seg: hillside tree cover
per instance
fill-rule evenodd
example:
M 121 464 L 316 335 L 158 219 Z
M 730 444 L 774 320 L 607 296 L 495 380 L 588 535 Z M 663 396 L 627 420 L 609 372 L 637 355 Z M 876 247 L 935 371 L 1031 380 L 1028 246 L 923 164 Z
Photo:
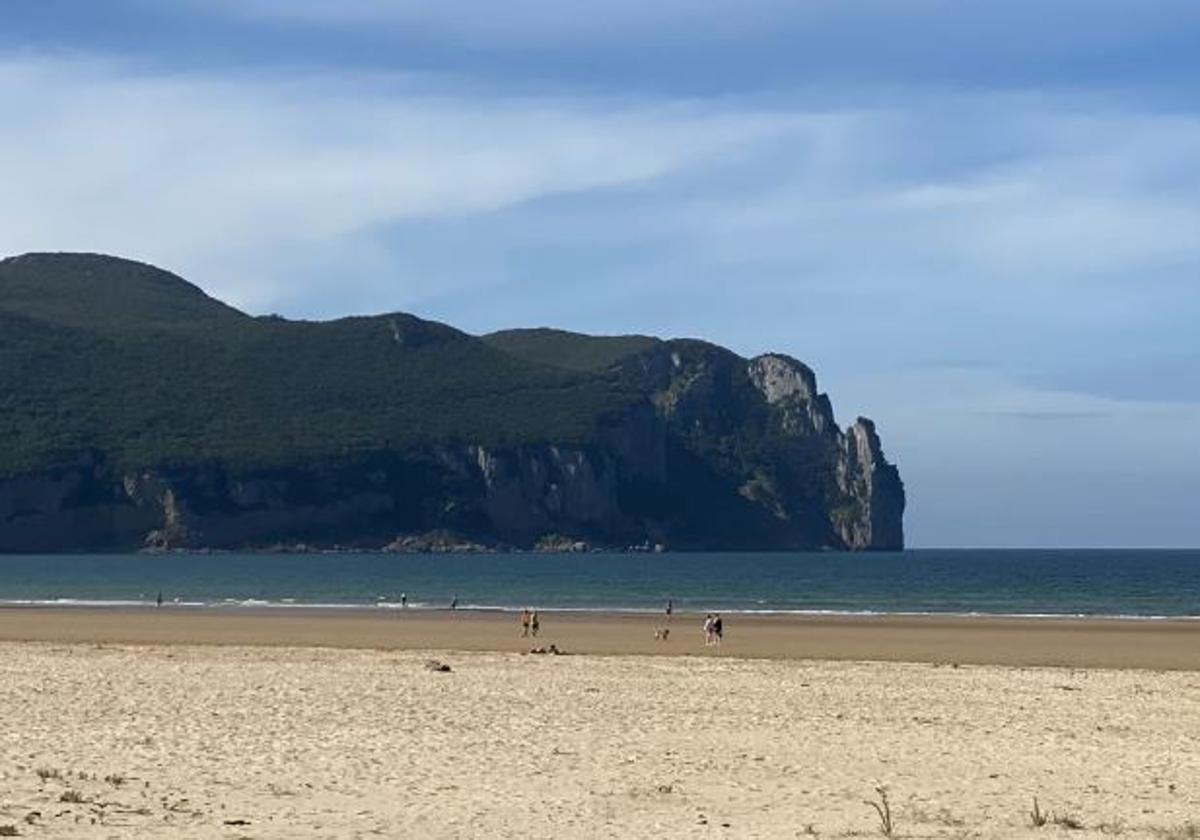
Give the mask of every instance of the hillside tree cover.
M 606 340 L 553 332 L 554 347 L 539 349 L 519 332 L 482 339 L 401 313 L 316 322 L 250 317 L 213 299 L 175 275 L 136 262 L 97 255 L 35 254 L 0 261 L 0 473 L 9 474 L 42 468 L 81 450 L 100 451 L 114 468 L 193 464 L 212 460 L 249 467 L 266 467 L 300 459 L 336 457 L 374 450 L 400 450 L 434 442 L 470 441 L 487 445 L 588 442 L 601 416 L 626 406 L 640 397 L 604 363 L 653 339 L 622 340 L 610 347 Z

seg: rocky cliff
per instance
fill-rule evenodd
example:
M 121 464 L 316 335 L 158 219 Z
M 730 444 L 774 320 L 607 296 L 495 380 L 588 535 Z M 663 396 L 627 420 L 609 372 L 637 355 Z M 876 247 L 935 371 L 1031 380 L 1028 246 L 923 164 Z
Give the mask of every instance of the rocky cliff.
M 885 458 L 874 425 L 863 417 L 843 431 L 808 366 L 775 353 L 748 360 L 706 342 L 639 337 L 599 338 L 545 330 L 512 331 L 478 338 L 401 314 L 320 324 L 249 318 L 218 303 L 176 277 L 136 263 L 88 255 L 32 255 L 0 263 L 0 442 L 0 539 L 2 552 L 192 548 L 533 546 L 663 546 L 680 549 L 895 549 L 903 546 L 904 490 L 898 472 Z

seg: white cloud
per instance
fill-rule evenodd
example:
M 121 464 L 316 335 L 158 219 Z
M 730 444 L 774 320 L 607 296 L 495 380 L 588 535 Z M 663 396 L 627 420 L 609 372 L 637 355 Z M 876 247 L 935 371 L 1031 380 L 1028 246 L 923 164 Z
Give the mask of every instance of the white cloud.
M 139 257 L 173 268 L 239 305 L 296 311 L 296 301 L 329 300 L 318 311 L 414 305 L 426 297 L 497 281 L 514 244 L 586 260 L 605 248 L 647 242 L 656 256 L 624 278 L 572 271 L 562 283 L 690 284 L 697 264 L 711 277 L 793 276 L 811 288 L 865 295 L 894 292 L 987 305 L 999 314 L 1055 305 L 1109 275 L 1200 257 L 1200 118 L 1096 110 L 1083 117 L 1053 99 L 1005 96 L 895 99 L 887 108 L 745 110 L 726 103 L 499 97 L 461 92 L 438 80 L 349 74 L 267 77 L 137 74 L 117 64 L 0 58 L 0 107 L 12 117 L 0 125 L 0 254 L 37 249 L 90 249 Z M 567 215 L 531 213 L 523 224 L 498 224 L 496 214 L 548 196 L 589 195 L 654 183 L 662 185 L 604 207 Z M 390 232 L 413 224 L 460 227 L 469 240 L 432 236 L 443 252 L 406 263 L 422 272 L 397 278 L 394 266 L 406 264 L 386 245 Z M 1084 319 L 1099 312 L 1093 305 L 1070 310 Z M 960 125 L 984 124 L 958 136 Z M 476 230 L 462 222 L 484 216 Z
M 691 204 L 675 222 L 691 222 L 700 240 L 723 248 L 729 260 L 784 251 L 833 283 L 855 276 L 864 287 L 908 287 L 916 270 L 927 288 L 937 287 L 939 278 L 1011 299 L 1014 284 L 1064 288 L 1092 285 L 1099 276 L 1125 273 L 1163 264 L 1200 259 L 1200 117 L 1103 110 L 1086 119 L 1063 112 L 1063 101 L 985 96 L 973 99 L 946 97 L 934 105 L 915 96 L 908 109 L 843 114 L 815 147 L 774 159 L 779 175 L 756 194 L 730 204 L 719 194 Z M 970 161 L 978 129 L 960 135 L 957 125 L 986 119 L 996 150 Z
M 383 259 L 370 259 L 373 234 L 391 224 L 489 212 L 543 196 L 637 182 L 696 165 L 739 146 L 789 130 L 794 118 L 764 114 L 710 114 L 684 104 L 650 106 L 390 92 L 378 79 L 343 77 L 334 82 L 317 77 L 282 80 L 136 75 L 108 63 L 0 60 L 0 109 L 9 116 L 0 127 L 0 179 L 6 195 L 0 211 L 0 253 L 41 249 L 106 251 L 149 259 L 175 269 L 240 303 L 255 305 L 306 291 L 282 289 L 299 262 L 321 264 L 329 271 L 387 271 Z

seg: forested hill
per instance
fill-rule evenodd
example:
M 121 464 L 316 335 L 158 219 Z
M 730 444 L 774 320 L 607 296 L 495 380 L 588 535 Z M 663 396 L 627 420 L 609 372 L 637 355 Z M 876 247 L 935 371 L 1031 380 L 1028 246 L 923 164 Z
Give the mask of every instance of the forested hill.
M 841 431 L 809 368 L 782 355 L 746 360 L 711 344 L 636 336 L 594 337 L 547 329 L 506 331 L 480 338 L 402 313 L 317 322 L 251 317 L 225 305 L 173 274 L 132 261 L 87 254 L 31 254 L 0 261 L 0 551 L 160 547 L 257 547 L 297 543 L 369 547 L 457 543 L 515 547 L 579 542 L 618 547 L 649 542 L 674 547 L 895 547 L 902 543 L 903 488 L 867 420 Z

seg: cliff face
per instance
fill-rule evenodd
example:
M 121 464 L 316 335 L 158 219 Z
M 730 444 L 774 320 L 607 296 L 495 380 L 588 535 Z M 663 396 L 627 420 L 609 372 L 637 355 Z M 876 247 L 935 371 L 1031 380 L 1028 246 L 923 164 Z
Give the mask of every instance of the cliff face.
M 704 342 L 593 338 L 549 331 L 522 331 L 479 339 L 402 316 L 303 326 L 255 321 L 208 300 L 180 280 L 137 266 L 136 280 L 154 296 L 141 295 L 138 325 L 123 324 L 113 303 L 99 327 L 78 300 L 92 288 L 78 274 L 104 258 L 71 257 L 66 269 L 54 260 L 26 258 L 15 274 L 20 304 L 5 308 L 5 266 L 0 261 L 0 315 L 23 329 L 0 335 L 0 385 L 9 389 L 0 406 L 0 428 L 14 444 L 0 473 L 0 552 L 209 548 L 437 546 L 450 543 L 521 547 L 582 543 L 611 548 L 657 544 L 680 549 L 894 549 L 903 547 L 904 490 L 897 469 L 885 460 L 874 425 L 863 417 L 842 431 L 810 368 L 775 353 L 748 360 Z M 49 264 L 70 274 L 70 318 L 28 271 Z M 127 386 L 123 401 L 99 392 L 93 402 L 69 402 L 102 376 Z M 185 291 L 167 326 L 146 329 L 141 323 L 176 296 L 177 286 Z M 48 392 L 81 363 L 75 347 L 86 349 L 90 378 Z M 180 382 L 161 383 L 158 365 L 178 358 Z M 96 275 L 120 286 L 121 266 L 105 260 Z M 309 347 L 331 338 L 340 356 Z M 51 370 L 36 367 L 61 352 L 64 362 Z M 204 320 L 202 332 L 189 332 L 193 320 Z M 315 370 L 332 357 L 338 369 Z
M 52 469 L 0 480 L 0 552 L 265 547 L 280 545 L 383 547 L 402 534 L 447 533 L 483 545 L 530 546 L 554 537 L 609 547 L 656 544 L 679 548 L 841 549 L 895 549 L 903 546 L 904 490 L 896 468 L 885 461 L 873 423 L 861 418 L 843 432 L 836 426 L 829 403 L 808 367 L 786 357 L 766 356 L 747 362 L 714 347 L 667 347 L 631 365 L 656 383 L 650 401 L 606 422 L 595 444 L 492 447 L 475 444 L 439 445 L 404 453 L 376 453 L 362 458 L 238 472 L 215 465 L 153 469 L 113 474 L 100 453 L 88 453 Z
M 818 391 L 815 374 L 805 364 L 784 355 L 768 354 L 747 361 L 724 349 L 699 342 L 669 342 L 624 364 L 649 387 L 658 415 L 680 450 L 675 461 L 699 464 L 711 479 L 733 487 L 750 508 L 724 511 L 732 526 L 730 534 L 713 533 L 714 523 L 691 525 L 695 532 L 708 531 L 713 544 L 737 546 L 741 534 L 754 533 L 757 545 L 774 548 L 902 549 L 905 491 L 897 469 L 886 461 L 872 422 L 862 417 L 846 431 L 838 429 L 829 397 Z M 692 508 L 705 509 L 703 498 L 689 501 Z
M 860 417 L 841 438 L 842 453 L 838 465 L 838 487 L 847 503 L 843 509 L 835 508 L 833 520 L 839 535 L 846 546 L 853 548 L 903 547 L 902 519 L 905 505 L 904 489 L 897 468 L 885 460 L 873 421 Z

